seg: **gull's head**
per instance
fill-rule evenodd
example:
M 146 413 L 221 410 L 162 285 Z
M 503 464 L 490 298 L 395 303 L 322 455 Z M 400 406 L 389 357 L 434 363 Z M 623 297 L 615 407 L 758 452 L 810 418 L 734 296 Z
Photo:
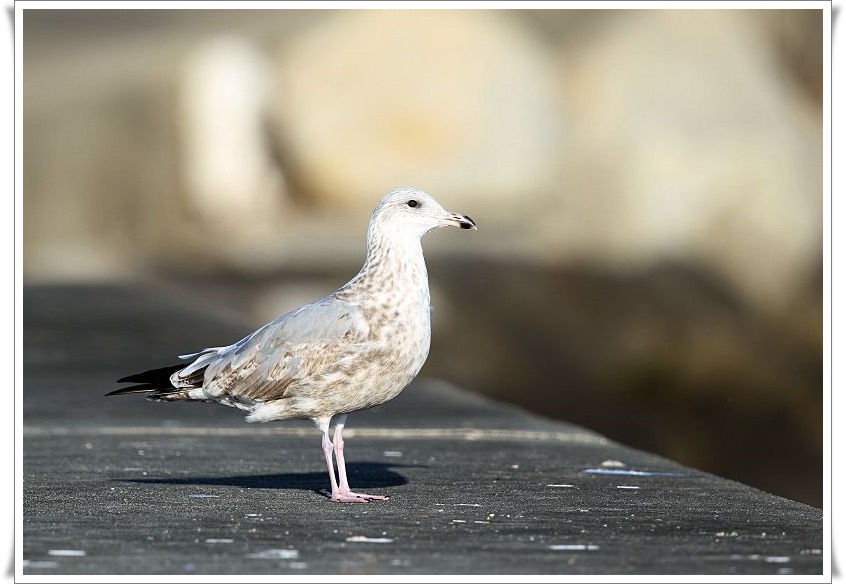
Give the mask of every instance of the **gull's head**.
M 465 229 L 477 229 L 475 222 L 469 216 L 447 211 L 432 197 L 423 191 L 412 188 L 400 188 L 392 191 L 382 198 L 375 208 L 369 228 L 421 237 L 430 230 L 441 227 L 453 226 Z

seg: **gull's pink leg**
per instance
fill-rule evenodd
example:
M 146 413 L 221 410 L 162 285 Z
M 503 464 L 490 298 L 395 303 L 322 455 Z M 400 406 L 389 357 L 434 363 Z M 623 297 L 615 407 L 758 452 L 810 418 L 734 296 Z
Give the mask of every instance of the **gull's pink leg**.
M 365 502 L 371 500 L 387 500 L 389 496 L 363 494 L 354 492 L 350 489 L 347 478 L 344 455 L 343 453 L 344 445 L 342 434 L 347 415 L 342 415 L 337 418 L 333 435 L 334 450 L 338 468 L 339 478 L 340 480 L 337 495 L 333 492 L 332 500 L 343 502 Z
M 339 491 L 332 460 L 333 452 L 333 445 L 329 437 L 329 425 L 332 417 L 326 417 L 317 419 L 317 424 L 322 432 L 322 448 L 325 458 L 329 475 L 332 493 L 332 500 L 336 500 Z

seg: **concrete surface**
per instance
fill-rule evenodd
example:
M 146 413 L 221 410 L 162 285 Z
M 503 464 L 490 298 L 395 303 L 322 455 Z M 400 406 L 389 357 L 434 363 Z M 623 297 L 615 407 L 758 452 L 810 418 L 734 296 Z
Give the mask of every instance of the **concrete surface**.
M 249 330 L 182 295 L 154 287 L 38 286 L 24 289 L 23 550 L 16 550 L 16 575 L 275 574 L 762 574 L 823 575 L 823 511 L 623 446 L 582 428 L 543 419 L 427 378 L 425 367 L 417 381 L 391 403 L 350 416 L 345 437 L 352 487 L 392 496 L 388 502 L 340 505 L 329 502 L 319 432 L 308 421 L 248 425 L 238 410 L 205 404 L 158 404 L 136 396 L 102 397 L 121 375 L 173 362 L 176 354 L 235 341 Z

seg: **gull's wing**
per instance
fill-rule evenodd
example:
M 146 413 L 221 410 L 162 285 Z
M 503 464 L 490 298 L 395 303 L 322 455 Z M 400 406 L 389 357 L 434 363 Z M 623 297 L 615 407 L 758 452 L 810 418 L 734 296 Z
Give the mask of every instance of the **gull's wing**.
M 202 388 L 202 396 L 192 390 L 191 397 L 195 399 L 213 399 L 228 395 L 235 400 L 264 400 L 282 398 L 289 384 L 318 373 L 326 373 L 333 370 L 333 366 L 353 345 L 366 342 L 369 336 L 370 328 L 360 306 L 329 297 L 286 313 L 229 347 L 211 348 L 182 358 L 195 358 L 194 362 L 171 378 L 174 386 Z

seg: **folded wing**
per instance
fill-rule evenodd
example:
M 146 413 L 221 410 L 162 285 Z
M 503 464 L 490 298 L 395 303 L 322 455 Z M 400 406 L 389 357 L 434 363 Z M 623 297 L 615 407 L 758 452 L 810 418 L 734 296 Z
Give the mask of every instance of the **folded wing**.
M 191 364 L 171 376 L 171 381 L 175 388 L 196 388 L 187 393 L 190 399 L 207 399 L 250 402 L 282 398 L 291 384 L 317 374 L 329 373 L 338 362 L 354 345 L 367 342 L 370 331 L 366 320 L 359 306 L 337 300 L 331 296 L 284 314 L 243 339 L 227 347 L 206 349 L 188 357 L 195 359 Z

